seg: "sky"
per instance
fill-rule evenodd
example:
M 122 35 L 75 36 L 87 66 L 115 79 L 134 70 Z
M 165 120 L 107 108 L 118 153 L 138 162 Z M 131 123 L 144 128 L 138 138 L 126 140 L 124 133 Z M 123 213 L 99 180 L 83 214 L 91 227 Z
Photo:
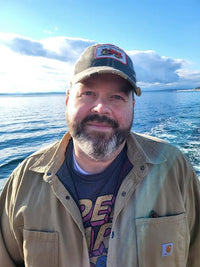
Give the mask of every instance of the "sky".
M 60 92 L 64 92 L 68 86 L 75 62 L 86 47 L 96 43 L 109 43 L 117 45 L 126 51 L 133 61 L 137 77 L 137 83 L 143 90 L 178 89 L 191 89 L 200 86 L 200 21 L 199 17 L 200 5 L 200 0 L 126 0 L 122 1 L 100 0 L 59 0 L 55 1 L 39 0 L 0 0 L 0 93 Z

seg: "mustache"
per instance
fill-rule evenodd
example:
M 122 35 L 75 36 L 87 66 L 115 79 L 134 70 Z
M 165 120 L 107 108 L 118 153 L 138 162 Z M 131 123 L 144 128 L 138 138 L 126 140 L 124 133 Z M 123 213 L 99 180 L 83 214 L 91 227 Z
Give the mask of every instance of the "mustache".
M 96 115 L 98 114 L 92 114 L 94 115 L 89 115 L 84 119 L 83 120 L 81 124 L 84 126 L 87 122 L 90 122 L 95 121 L 101 123 L 106 123 L 112 127 L 116 129 L 117 127 L 118 129 L 119 125 L 116 121 L 111 119 L 104 115 L 102 116 Z

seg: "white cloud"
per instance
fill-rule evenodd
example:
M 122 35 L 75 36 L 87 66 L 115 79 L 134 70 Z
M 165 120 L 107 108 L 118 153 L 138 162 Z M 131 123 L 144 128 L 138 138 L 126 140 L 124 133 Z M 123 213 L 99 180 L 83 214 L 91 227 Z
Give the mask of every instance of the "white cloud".
M 58 61 L 38 56 L 33 56 L 21 55 L 21 54 L 3 49 L 2 50 L 0 46 L 0 56 L 2 60 L 3 64 L 0 63 L 0 74 L 1 78 L 0 91 L 1 93 L 30 92 L 38 92 L 59 91 L 63 90 L 66 84 L 66 80 L 69 79 L 69 75 L 72 71 L 71 65 L 62 61 Z
M 81 52 L 88 46 L 94 43 L 93 41 L 85 40 L 76 38 L 58 37 L 53 37 L 42 40 L 35 40 L 12 34 L 0 34 L 0 77 L 1 81 L 0 86 L 0 93 L 37 92 L 48 92 L 65 91 L 73 71 L 74 64 Z
M 155 83 L 156 82 L 163 83 L 167 83 L 176 81 L 180 78 L 179 77 L 176 72 L 176 70 L 181 68 L 183 63 L 181 60 L 172 59 L 165 57 L 160 56 L 154 51 L 134 51 L 129 53 L 132 58 L 134 62 L 137 74 L 138 80 L 145 82 Z
M 78 38 L 60 37 L 50 37 L 40 40 L 35 40 L 13 34 L 0 34 L 0 77 L 1 81 L 0 86 L 0 93 L 29 92 L 38 92 L 65 91 L 73 71 L 74 64 L 82 51 L 88 46 L 95 43 L 95 41 Z M 191 88 L 199 86 L 200 76 L 200 71 L 194 71 L 187 69 L 188 62 L 186 60 L 169 58 L 159 55 L 154 51 L 128 51 L 128 53 L 133 60 L 137 76 L 138 85 L 144 88 L 160 89 L 173 88 Z
M 189 62 L 183 59 L 175 59 L 163 56 L 158 55 L 155 51 L 150 50 L 148 51 L 129 51 L 128 54 L 133 60 L 137 76 L 137 80 L 139 85 L 144 88 L 166 89 L 169 88 L 192 88 L 197 86 L 200 82 L 199 75 L 200 77 L 200 71 L 193 71 L 186 68 L 189 66 Z

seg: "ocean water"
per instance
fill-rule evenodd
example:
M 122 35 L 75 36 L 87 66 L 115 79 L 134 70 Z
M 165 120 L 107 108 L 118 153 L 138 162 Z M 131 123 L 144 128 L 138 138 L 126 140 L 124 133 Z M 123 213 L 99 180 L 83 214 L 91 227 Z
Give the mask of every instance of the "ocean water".
M 0 95 L 0 191 L 8 177 L 16 166 L 25 158 L 32 153 L 58 140 L 63 136 L 67 129 L 65 118 L 65 94 L 50 94 L 36 95 Z M 164 139 L 176 146 L 189 158 L 199 178 L 200 178 L 200 91 L 195 91 L 173 90 L 171 91 L 144 91 L 141 97 L 136 97 L 136 101 L 134 117 L 133 131 L 147 134 Z

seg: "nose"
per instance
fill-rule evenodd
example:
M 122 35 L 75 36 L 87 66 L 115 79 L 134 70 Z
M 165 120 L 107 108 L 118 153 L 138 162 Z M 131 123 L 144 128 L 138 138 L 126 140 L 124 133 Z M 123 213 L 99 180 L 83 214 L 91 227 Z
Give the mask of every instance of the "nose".
M 100 99 L 102 100 L 99 100 L 95 101 L 95 102 L 91 110 L 92 112 L 100 114 L 110 114 L 111 112 L 111 110 L 109 106 L 106 102 L 107 101 Z

